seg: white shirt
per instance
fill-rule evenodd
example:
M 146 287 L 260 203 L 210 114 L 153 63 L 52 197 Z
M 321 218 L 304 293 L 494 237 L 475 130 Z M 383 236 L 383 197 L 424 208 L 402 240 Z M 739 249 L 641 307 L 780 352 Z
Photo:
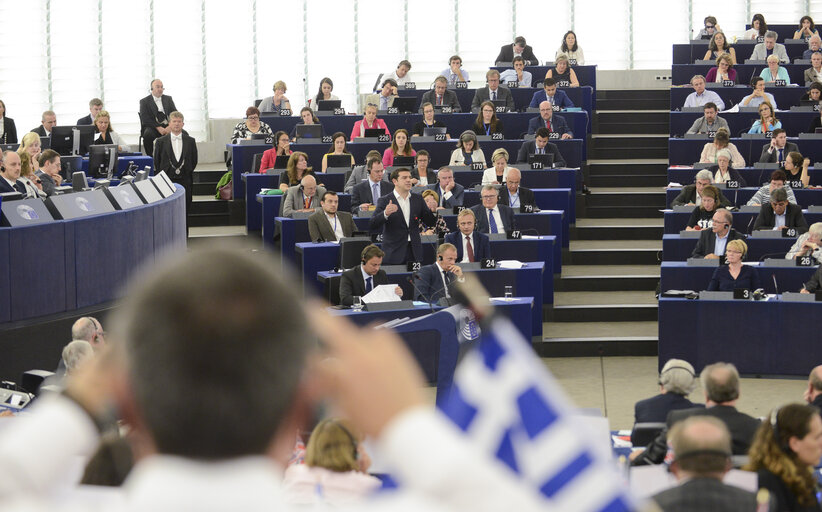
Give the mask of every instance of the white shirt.
M 179 163 L 181 158 L 182 152 L 182 133 L 175 135 L 171 132 L 170 136 L 173 150 L 175 158 Z
M 3 136 L 5 132 L 4 125 L 4 118 L 2 117 L 0 117 L 0 137 L 2 137 Z
M 152 97 L 157 107 L 159 112 L 163 112 L 165 113 L 163 108 L 162 101 L 162 95 L 161 97 L 157 97 L 153 95 L 152 96 Z
M 376 282 L 375 284 L 373 277 L 375 276 L 372 276 L 366 273 L 362 265 L 360 265 L 360 268 L 363 279 L 364 284 L 366 285 L 366 289 L 367 289 L 368 283 L 367 279 L 372 278 L 371 282 L 372 290 L 376 287 Z
M 336 240 L 339 240 L 345 237 L 342 228 L 341 223 L 336 215 L 332 216 L 327 213 L 326 214 L 327 219 L 333 230 L 335 234 Z
M 459 262 L 465 263 L 470 262 L 468 255 L 467 249 L 468 245 L 468 240 L 471 239 L 472 245 L 472 252 L 476 253 L 476 247 L 473 246 L 473 242 L 472 238 L 473 232 L 469 235 L 465 235 L 461 231 L 460 234 L 462 241 L 462 246 L 463 252 L 462 250 L 463 257 Z
M 400 211 L 402 214 L 406 223 L 406 225 L 410 227 L 410 192 L 405 199 L 401 198 L 396 189 L 395 189 L 393 193 Z M 407 238 L 410 242 L 410 233 Z
M 498 233 L 505 233 L 505 227 L 502 221 L 499 211 L 499 207 L 496 205 L 490 213 L 489 209 L 484 207 L 486 216 L 488 217 L 493 214 Z M 489 217 L 488 222 L 489 228 L 489 233 L 492 233 L 490 228 L 491 224 Z
M 440 186 L 439 188 L 440 202 L 440 206 L 444 206 L 445 201 L 450 199 L 453 195 L 452 191 L 445 191 Z
M 720 111 L 725 109 L 725 103 L 716 92 L 706 89 L 699 96 L 695 91 L 688 95 L 684 104 L 684 107 L 703 107 L 706 103 L 711 102 L 715 103 L 718 107 Z
M 518 208 L 521 206 L 520 202 L 518 189 L 517 188 L 517 192 L 512 194 L 509 190 L 509 204 L 508 206 L 512 208 Z
M 785 226 L 786 224 L 786 216 L 784 212 L 782 215 L 775 214 L 775 221 L 773 230 L 779 230 L 781 226 Z
M 440 276 L 441 281 L 443 284 L 443 290 L 446 298 L 450 298 L 450 294 L 448 288 L 448 283 L 446 279 L 445 275 L 447 271 L 443 268 L 438 261 L 437 265 Z M 462 236 L 464 240 L 464 235 L 462 235 Z

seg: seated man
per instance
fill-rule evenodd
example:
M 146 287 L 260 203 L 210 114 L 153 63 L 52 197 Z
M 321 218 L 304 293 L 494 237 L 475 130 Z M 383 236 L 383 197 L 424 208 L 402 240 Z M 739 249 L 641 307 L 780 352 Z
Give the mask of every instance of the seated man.
M 310 235 L 312 241 L 322 240 L 323 241 L 338 241 L 345 237 L 351 237 L 356 229 L 351 213 L 338 211 L 338 207 L 339 199 L 335 191 L 327 191 L 321 196 L 320 203 L 321 208 L 308 218 L 308 227 Z
M 498 204 L 498 193 L 496 188 L 491 185 L 485 185 L 481 191 L 481 199 L 482 203 L 471 208 L 477 221 L 476 229 L 481 232 L 487 234 L 504 233 L 508 231 L 516 229 L 516 222 L 514 213 L 512 209 L 505 205 Z
M 820 264 L 822 264 L 822 222 L 816 222 L 810 226 L 808 232 L 800 236 L 785 256 L 786 259 L 793 259 L 804 256 L 811 256 Z
M 438 303 L 442 299 L 451 299 L 450 287 L 456 282 L 464 279 L 461 268 L 456 264 L 457 258 L 457 249 L 452 243 L 442 243 L 437 250 L 437 261 L 433 264 L 422 267 L 414 276 L 417 286 L 415 292 L 415 300 L 428 302 L 434 304 Z
M 547 128 L 543 127 L 536 130 L 535 139 L 530 141 L 524 141 L 518 153 L 517 163 L 529 163 L 529 155 L 540 154 L 549 154 L 553 155 L 554 167 L 565 167 L 566 164 L 556 144 L 549 142 L 550 133 Z
M 809 38 L 808 43 L 809 48 L 803 52 L 802 59 L 806 60 L 810 60 L 813 54 L 822 52 L 822 38 L 817 34 L 815 34 Z
M 451 209 L 456 206 L 462 206 L 464 199 L 464 187 L 456 182 L 453 174 L 453 170 L 447 167 L 442 167 L 437 174 L 437 178 L 438 182 L 430 184 L 427 188 L 436 191 L 440 199 L 439 206 L 447 209 Z
M 569 128 L 565 120 L 562 116 L 553 114 L 553 109 L 551 103 L 546 100 L 539 104 L 539 115 L 529 120 L 528 129 L 528 134 L 535 134 L 538 128 L 546 128 L 549 133 L 559 133 L 562 139 L 569 139 L 573 138 L 573 133 Z
M 458 55 L 452 55 L 449 60 L 449 67 L 442 71 L 440 75 L 446 78 L 448 84 L 454 85 L 458 82 L 466 82 L 470 81 L 469 73 L 461 67 L 462 61 Z
M 789 184 L 785 183 L 787 178 L 784 171 L 777 169 L 772 173 L 770 182 L 759 189 L 746 204 L 748 205 L 759 206 L 770 202 L 770 194 L 777 189 L 784 188 L 787 194 L 788 201 L 793 204 L 797 204 L 795 195 Z
M 809 281 L 805 283 L 799 293 L 814 293 L 822 291 L 822 265 L 820 265 Z
M 323 187 L 317 185 L 316 180 L 313 175 L 306 175 L 301 180 L 300 185 L 296 185 L 289 188 L 283 200 L 283 216 L 291 218 L 295 212 L 312 212 L 320 206 L 320 199 L 327 190 Z
M 432 104 L 435 108 L 445 106 L 451 107 L 454 112 L 459 112 L 461 108 L 457 96 L 455 92 L 447 89 L 448 83 L 448 79 L 444 76 L 439 76 L 434 80 L 434 89 L 424 93 L 420 102 L 420 111 L 422 111 L 422 105 L 428 102 Z
M 554 106 L 564 109 L 574 107 L 573 103 L 564 91 L 557 88 L 556 81 L 552 78 L 546 78 L 543 83 L 543 90 L 535 92 L 529 105 L 529 108 L 538 108 L 543 101 L 548 101 Z
M 369 176 L 369 170 L 367 169 L 367 165 L 356 165 L 353 169 L 345 184 L 344 189 L 344 193 L 352 193 L 354 187 L 362 182 L 367 180 Z M 371 150 L 366 154 L 365 162 L 372 158 L 376 157 L 381 161 L 382 157 L 382 153 L 376 150 Z M 387 181 L 387 177 L 383 175 L 383 180 Z
M 707 169 L 702 169 L 695 175 L 695 183 L 684 186 L 678 196 L 672 201 L 671 206 L 690 205 L 701 206 L 701 197 L 702 191 L 706 186 L 711 185 L 713 179 L 713 175 L 711 171 Z M 720 207 L 724 208 L 731 206 L 731 202 L 725 197 L 721 190 L 719 190 L 720 196 Z
M 711 102 L 718 106 L 720 110 L 724 110 L 725 106 L 724 102 L 716 92 L 710 90 L 706 90 L 705 85 L 705 78 L 701 75 L 694 75 L 692 78 L 690 83 L 694 90 L 695 91 L 687 96 L 683 106 L 684 108 L 693 107 L 703 107 L 706 103 Z
M 516 210 L 530 206 L 530 211 L 537 211 L 537 208 L 533 191 L 520 185 L 522 178 L 520 170 L 516 168 L 509 168 L 507 177 L 505 182 L 505 186 L 500 189 L 499 194 L 499 202 Z
M 371 210 L 375 208 L 379 198 L 389 193 L 393 190 L 394 186 L 390 183 L 384 180 L 384 166 L 380 156 L 378 152 L 375 156 L 369 156 L 365 167 L 368 172 L 368 179 L 365 180 L 355 185 L 352 190 L 352 199 L 351 212 L 356 215 L 361 211 Z
M 809 86 L 815 82 L 822 82 L 822 53 L 816 52 L 811 55 L 811 67 L 805 70 L 803 74 L 805 86 Z
M 656 494 L 652 499 L 663 510 L 671 511 L 690 510 L 759 510 L 757 495 L 736 486 L 723 483 L 722 479 L 731 468 L 731 436 L 725 424 L 719 419 L 707 416 L 694 416 L 681 421 L 673 426 L 668 437 L 674 453 L 674 459 L 671 463 L 670 470 L 677 478 L 679 485 Z
M 103 102 L 98 98 L 94 98 L 89 101 L 89 114 L 77 120 L 76 123 L 77 126 L 84 125 L 90 125 L 94 124 L 94 120 L 99 113 L 103 110 Z
M 3 153 L 3 157 L 0 161 L 0 193 L 19 192 L 25 197 L 27 193 L 25 186 L 22 181 L 19 181 L 22 166 L 20 158 L 16 151 L 7 150 Z
M 143 128 L 143 141 L 146 155 L 153 155 L 154 140 L 169 133 L 170 132 L 168 115 L 177 110 L 171 96 L 163 94 L 164 89 L 163 82 L 158 79 L 153 79 L 150 84 L 151 93 L 147 96 L 141 99 L 139 103 L 140 121 Z
M 354 296 L 365 296 L 377 286 L 389 283 L 386 272 L 380 268 L 385 253 L 378 247 L 372 244 L 365 247 L 361 254 L 361 264 L 345 272 L 341 275 L 339 288 L 340 304 L 344 306 L 352 306 Z M 402 289 L 398 285 L 394 291 L 400 298 L 403 294 Z
M 43 112 L 41 118 L 41 125 L 31 130 L 31 131 L 36 133 L 42 137 L 50 137 L 53 127 L 56 126 L 56 115 L 53 111 L 49 110 Z
M 516 82 L 518 87 L 530 88 L 532 85 L 532 75 L 529 71 L 524 71 L 525 63 L 524 59 L 520 56 L 515 56 L 512 62 L 513 69 L 507 69 L 500 74 L 500 79 L 501 83 L 507 85 L 512 82 Z
M 769 55 L 775 55 L 779 58 L 779 62 L 783 64 L 787 64 L 791 62 L 788 56 L 784 45 L 776 42 L 778 35 L 775 31 L 768 30 L 764 36 L 764 42 L 756 44 L 752 53 L 750 60 L 766 61 Z
M 471 209 L 464 209 L 458 214 L 457 223 L 460 232 L 449 233 L 445 236 L 444 241 L 454 245 L 457 251 L 456 262 L 476 262 L 482 259 L 491 257 L 490 244 L 490 240 L 488 236 L 475 230 L 475 225 L 476 221 L 474 213 Z
M 803 233 L 808 230 L 808 226 L 803 214 L 800 206 L 788 203 L 787 192 L 784 188 L 779 188 L 770 193 L 770 203 L 762 205 L 761 209 L 754 223 L 753 230 L 781 230 L 785 228 L 796 228 L 798 233 Z
M 411 68 L 411 63 L 407 60 L 401 60 L 397 66 L 396 70 L 390 72 L 385 75 L 385 79 L 391 79 L 395 80 L 398 85 L 404 86 L 406 82 L 411 81 L 407 75 Z
M 732 228 L 733 221 L 732 212 L 723 208 L 719 208 L 714 214 L 712 220 L 712 226 L 710 230 L 706 229 L 701 232 L 700 237 L 691 255 L 691 258 L 718 259 L 724 255 L 727 242 L 738 239 L 743 241 L 745 237 Z
M 496 62 L 511 62 L 518 57 L 524 60 L 529 65 L 538 65 L 539 62 L 534 53 L 531 46 L 527 45 L 525 38 L 521 36 L 517 36 L 515 39 L 513 44 L 509 45 L 507 44 L 502 47 L 495 61 Z
M 500 72 L 494 69 L 491 69 L 486 73 L 487 85 L 476 90 L 471 105 L 472 112 L 479 112 L 481 106 L 483 102 L 488 101 L 494 102 L 500 100 L 505 100 L 506 110 L 511 111 L 515 110 L 515 105 L 513 97 L 508 87 L 500 86 Z
M 758 75 L 751 78 L 750 84 L 753 90 L 753 92 L 749 95 L 744 97 L 739 104 L 740 107 L 757 107 L 767 100 L 774 110 L 778 109 L 775 99 L 772 94 L 765 91 L 765 79 Z
M 397 96 L 396 92 L 397 82 L 391 78 L 387 78 L 382 83 L 380 92 L 368 95 L 364 101 L 364 105 L 372 104 L 377 106 L 379 111 L 385 111 L 393 105 L 393 101 Z
M 43 190 L 47 196 L 53 196 L 56 191 L 56 187 L 62 185 L 62 176 L 60 175 L 61 167 L 60 155 L 55 151 L 50 149 L 46 149 L 39 155 L 38 160 L 41 168 L 34 173 L 41 179 Z
M 795 143 L 787 141 L 787 135 L 784 129 L 778 128 L 773 131 L 771 141 L 767 144 L 763 145 L 761 154 L 759 160 L 762 163 L 778 163 L 780 166 L 784 164 L 790 152 L 799 152 L 798 146 Z
M 708 102 L 703 107 L 703 111 L 704 115 L 696 120 L 686 133 L 690 134 L 716 132 L 719 128 L 724 128 L 729 131 L 728 122 L 724 118 L 717 116 L 717 105 L 712 102 Z

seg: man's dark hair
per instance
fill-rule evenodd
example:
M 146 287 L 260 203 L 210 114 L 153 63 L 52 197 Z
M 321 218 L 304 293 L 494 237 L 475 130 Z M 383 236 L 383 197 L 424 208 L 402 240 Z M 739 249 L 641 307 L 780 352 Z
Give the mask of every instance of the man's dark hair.
M 754 87 L 759 83 L 757 82 L 764 81 L 764 79 L 760 76 L 756 76 L 752 78 L 750 82 L 751 87 Z
M 397 87 L 398 85 L 397 83 L 394 79 L 388 78 L 386 79 L 385 79 L 382 85 L 383 88 L 386 84 L 390 84 L 393 87 Z
M 420 156 L 424 156 L 428 158 L 430 163 L 430 156 L 427 150 L 419 150 L 416 155 L 415 158 L 415 163 Z
M 514 57 L 512 61 L 512 64 L 518 62 L 522 62 L 524 63 L 525 61 L 521 55 L 518 55 Z
M 330 195 L 337 196 L 337 194 L 335 191 L 331 190 L 326 190 L 326 191 L 321 197 L 321 202 L 324 202 L 326 197 L 326 196 Z
M 366 168 L 369 173 L 370 173 L 374 164 L 382 162 L 381 158 L 377 157 L 372 157 L 368 159 L 366 163 Z
M 545 138 L 549 138 L 550 137 L 550 133 L 546 127 L 542 127 L 536 130 L 535 137 Z
M 412 66 L 410 62 L 407 60 L 401 60 L 398 65 L 397 67 L 399 70 L 399 67 L 405 66 L 410 70 Z
M 784 201 L 788 201 L 787 191 L 783 188 L 779 188 L 773 191 L 770 195 L 770 203 L 776 203 Z
M 45 165 L 46 162 L 51 163 L 60 156 L 59 153 L 51 149 L 45 149 L 40 155 L 38 159 L 39 164 L 41 167 Z
M 543 82 L 543 88 L 556 85 L 556 81 L 552 78 L 545 78 Z
M 398 179 L 401 172 L 406 172 L 411 173 L 410 169 L 406 168 L 402 167 L 404 168 L 397 168 L 393 170 L 389 178 L 393 181 L 392 182 Z
M 709 109 L 718 110 L 718 109 L 717 105 L 713 102 L 708 102 L 703 105 L 703 112 L 705 109 Z
M 151 268 L 133 282 L 140 284 L 127 295 L 118 313 L 115 337 L 124 343 L 130 382 L 137 410 L 160 453 L 204 460 L 218 460 L 265 453 L 293 404 L 312 336 L 292 283 L 287 283 L 279 276 L 287 274 L 266 254 L 210 247 L 177 255 Z
M 368 262 L 371 258 L 378 257 L 383 258 L 385 254 L 379 247 L 373 244 L 370 244 L 364 248 L 361 254 L 361 261 L 364 263 Z
M 774 138 L 778 135 L 784 133 L 786 133 L 786 130 L 782 128 L 777 128 L 772 131 L 772 137 L 774 137 Z
M 770 180 L 773 181 L 775 180 L 784 182 L 787 181 L 787 177 L 785 172 L 780 169 L 778 169 L 772 172 Z

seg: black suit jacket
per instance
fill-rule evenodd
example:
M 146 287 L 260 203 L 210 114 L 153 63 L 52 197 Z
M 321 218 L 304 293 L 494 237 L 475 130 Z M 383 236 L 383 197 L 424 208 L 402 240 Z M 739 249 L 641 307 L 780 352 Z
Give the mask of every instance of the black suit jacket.
M 665 422 L 670 412 L 674 410 L 689 409 L 697 407 L 705 407 L 701 404 L 694 404 L 685 396 L 670 392 L 661 394 L 639 401 L 635 405 L 635 423 L 652 422 Z
M 531 140 L 523 143 L 518 153 L 517 163 L 527 163 L 529 155 L 536 152 L 536 140 Z M 554 162 L 557 167 L 565 167 L 566 164 L 555 143 L 548 142 L 545 148 L 547 154 L 552 154 Z
M 714 252 L 716 241 L 715 234 L 710 228 L 702 231 L 695 247 L 691 255 L 692 258 L 702 258 Z M 728 235 L 728 242 L 738 239 L 744 241 L 746 237 L 742 234 L 731 228 Z
M 501 47 L 501 49 L 495 61 L 496 62 L 512 62 L 514 57 L 513 44 L 508 44 Z M 523 59 L 527 61 L 525 65 L 538 65 L 538 60 L 534 54 L 531 45 L 526 45 L 522 54 Z
M 452 208 L 455 206 L 463 206 L 464 202 L 464 195 L 465 187 L 457 183 L 451 191 L 452 195 L 449 199 L 444 199 L 438 182 L 428 184 L 427 188 L 434 191 L 439 196 L 444 208 Z
M 18 138 L 16 130 L 16 126 L 14 120 L 5 116 L 3 119 L 4 128 L 4 132 L 2 140 L 2 144 L 9 144 L 18 143 Z
M 171 96 L 161 95 L 161 101 L 164 110 L 165 118 L 159 116 L 159 111 L 155 103 L 151 94 L 141 99 L 139 103 L 139 109 L 142 126 L 146 127 L 155 128 L 164 124 L 162 121 L 167 119 L 170 113 L 177 110 Z
M 454 111 L 460 111 L 461 107 L 456 94 L 453 90 L 446 90 L 442 99 L 442 105 L 447 106 L 451 106 Z M 436 94 L 434 90 L 424 93 L 421 99 L 419 112 L 422 113 L 422 106 L 427 102 L 429 102 L 436 106 Z
M 486 101 L 490 101 L 490 90 L 488 86 L 486 86 L 476 90 L 475 94 L 473 98 L 471 107 L 473 112 L 478 112 L 482 103 Z M 500 85 L 497 89 L 497 100 L 504 100 L 506 108 L 512 112 L 515 108 L 515 103 L 511 91 L 506 87 Z
M 368 179 L 354 186 L 352 190 L 351 213 L 356 215 L 359 210 L 359 206 L 364 203 L 372 203 L 373 201 L 371 186 L 371 181 Z M 387 181 L 381 180 L 380 185 L 380 197 L 388 194 L 392 192 L 394 188 L 393 184 Z
M 77 120 L 76 124 L 77 126 L 84 125 L 91 125 L 93 124 L 93 120 L 91 116 L 91 114 L 90 114 Z
M 432 226 L 436 224 L 437 218 L 430 210 L 420 195 L 416 194 L 409 194 L 410 221 L 407 225 L 402 212 L 400 208 L 386 219 L 384 213 L 386 206 L 393 201 L 396 205 L 396 198 L 392 192 L 380 198 L 376 209 L 370 220 L 370 229 L 377 232 L 382 229 L 383 238 L 381 247 L 385 253 L 383 264 L 404 264 L 409 236 L 415 262 L 423 260 L 423 250 L 420 235 L 418 220 L 422 218 L 425 223 Z
M 445 297 L 445 287 L 441 275 L 441 269 L 436 263 L 422 267 L 417 273 L 415 278 L 417 285 L 415 292 L 415 300 L 428 301 L 435 304 L 442 298 Z M 449 291 L 456 279 L 455 274 L 447 271 L 446 275 Z
M 691 203 L 695 204 L 696 198 L 696 184 L 690 184 L 683 187 L 679 195 L 672 201 L 671 206 L 685 205 Z M 732 205 L 730 201 L 725 197 L 721 189 L 719 190 L 720 196 L 720 207 L 727 207 Z
M 33 132 L 37 133 L 42 137 L 50 136 L 50 135 L 46 133 L 45 128 L 41 125 L 31 130 Z
M 516 229 L 516 224 L 514 212 L 511 208 L 505 205 L 498 203 L 499 213 L 504 226 L 497 226 L 499 232 L 514 230 Z M 482 204 L 471 207 L 471 210 L 475 213 L 476 221 L 476 226 L 475 230 L 483 233 L 488 234 L 490 230 L 486 210 Z
M 182 132 L 183 144 L 180 162 L 175 159 L 171 141 L 171 133 L 158 138 L 155 142 L 153 158 L 155 166 L 155 174 L 164 170 L 171 180 L 190 184 L 193 179 L 193 172 L 197 165 L 198 155 L 195 139 Z
M 811 292 L 822 291 L 822 265 L 820 265 L 817 270 L 812 276 L 810 280 L 804 284 L 804 288 Z
M 790 203 L 788 203 L 785 213 L 785 218 L 786 226 L 792 228 L 797 228 L 800 234 L 808 231 L 808 225 L 805 219 L 800 206 Z M 775 214 L 770 203 L 762 205 L 760 212 L 755 220 L 753 230 L 766 229 L 771 229 L 775 227 Z
M 687 512 L 701 510 L 708 511 L 749 512 L 757 509 L 757 502 L 755 494 L 732 485 L 725 484 L 717 478 L 705 477 L 691 478 L 680 485 L 663 491 L 653 496 L 653 500 L 666 512 Z M 775 510 L 775 504 L 772 500 L 771 510 Z
M 764 144 L 763 147 L 759 162 L 770 163 L 776 163 L 777 161 L 778 151 L 774 150 L 774 151 L 768 154 L 768 149 L 770 148 L 770 144 Z M 786 142 L 786 144 L 783 153 L 783 158 L 787 159 L 788 152 L 799 152 L 798 146 L 792 142 Z
M 491 258 L 490 241 L 489 236 L 474 230 L 472 233 L 472 237 L 471 241 L 474 253 L 475 261 L 479 261 L 484 258 Z M 444 242 L 453 244 L 457 250 L 457 260 L 458 264 L 463 258 L 463 240 L 464 236 L 459 230 L 445 235 Z
M 26 192 L 24 186 L 20 181 L 16 181 L 16 186 L 20 188 L 15 188 L 10 185 L 4 178 L 0 177 L 0 193 L 14 192 L 18 192 L 22 193 L 25 198 Z
M 519 187 L 518 191 L 520 206 L 530 205 L 533 209 L 532 211 L 536 209 L 535 196 L 533 191 L 525 187 Z M 504 205 L 510 205 L 509 192 L 507 187 L 504 186 L 500 188 L 498 202 Z
M 352 306 L 354 296 L 362 296 L 366 295 L 365 284 L 361 269 L 361 265 L 359 265 L 345 272 L 341 276 L 339 290 L 340 304 L 346 306 Z M 373 278 L 373 287 L 389 283 L 387 275 L 384 270 L 379 270 Z

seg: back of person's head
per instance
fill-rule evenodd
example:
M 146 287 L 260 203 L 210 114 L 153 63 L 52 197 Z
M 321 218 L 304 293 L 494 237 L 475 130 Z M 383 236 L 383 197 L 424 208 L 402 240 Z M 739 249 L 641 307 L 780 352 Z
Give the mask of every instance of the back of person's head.
M 694 476 L 713 476 L 719 478 L 730 468 L 730 458 L 732 454 L 731 434 L 724 422 L 711 416 L 700 415 L 690 417 L 676 423 L 672 427 L 668 437 L 675 455 L 673 463 L 681 470 L 689 473 Z
M 737 370 L 733 364 L 720 362 L 705 366 L 700 376 L 702 386 L 708 399 L 718 404 L 734 401 L 739 397 L 739 375 Z
M 123 343 L 131 397 L 136 415 L 160 453 L 205 460 L 216 460 L 266 453 L 276 432 L 290 416 L 305 360 L 313 338 L 293 285 L 282 280 L 283 270 L 266 254 L 212 246 L 172 256 L 145 269 L 134 281 L 137 285 L 128 293 L 119 310 L 115 325 L 116 339 Z
M 318 424 L 312 432 L 306 448 L 305 464 L 311 467 L 320 467 L 337 472 L 344 472 L 359 470 L 358 460 L 359 456 L 358 451 L 359 438 L 350 425 L 342 420 L 336 419 L 325 419 Z
M 692 392 L 696 387 L 695 372 L 693 367 L 689 362 L 679 359 L 670 359 L 664 365 L 659 377 L 659 384 L 669 393 L 673 393 L 686 396 Z
M 94 356 L 94 352 L 93 348 L 89 342 L 84 340 L 74 340 L 67 344 L 62 351 L 62 359 L 68 374 L 73 373 Z
M 99 322 L 95 318 L 86 316 L 87 317 L 82 317 L 75 321 L 71 328 L 72 340 L 84 340 L 90 342 L 93 340 L 98 331 Z
M 712 180 L 713 176 L 712 172 L 710 170 L 706 169 L 701 169 L 695 176 L 695 181 L 704 180 Z
M 771 175 L 770 181 L 783 181 L 783 182 L 787 180 L 787 176 L 785 172 L 780 169 L 776 169 L 778 170 L 773 171 Z
M 720 144 L 726 147 L 730 141 L 730 135 L 728 129 L 724 128 L 719 128 L 716 132 L 714 139 L 715 142 Z

